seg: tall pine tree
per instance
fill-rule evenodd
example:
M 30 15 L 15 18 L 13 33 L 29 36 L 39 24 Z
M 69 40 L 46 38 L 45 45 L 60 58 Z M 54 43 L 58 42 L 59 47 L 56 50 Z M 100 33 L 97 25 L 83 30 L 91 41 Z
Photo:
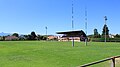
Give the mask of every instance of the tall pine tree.
M 105 36 L 105 30 L 106 32 L 106 36 L 109 37 L 109 30 L 106 24 L 103 26 L 102 36 Z

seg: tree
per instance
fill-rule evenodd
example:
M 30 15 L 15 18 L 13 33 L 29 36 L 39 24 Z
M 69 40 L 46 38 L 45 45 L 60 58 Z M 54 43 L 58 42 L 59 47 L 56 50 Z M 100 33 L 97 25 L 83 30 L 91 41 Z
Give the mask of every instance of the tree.
M 94 29 L 94 35 L 98 35 L 98 33 L 97 29 Z
M 100 38 L 101 36 L 98 32 L 96 28 L 94 30 L 94 38 Z
M 28 35 L 23 35 L 23 36 L 25 40 L 29 40 L 29 39 Z
M 103 26 L 102 36 L 105 36 L 105 30 L 106 32 L 106 36 L 109 37 L 109 30 L 106 24 Z
M 3 41 L 5 41 L 5 36 L 3 36 Z
M 115 38 L 120 38 L 120 35 L 118 33 L 117 35 L 116 33 Z
M 34 31 L 32 31 L 31 34 L 30 39 L 32 40 L 36 40 L 37 38 L 35 37 L 37 37 Z
M 28 35 L 20 35 L 19 38 L 19 40 L 26 40 L 28 38 L 24 37 Z
M 20 37 L 19 36 L 19 34 L 17 33 L 13 33 L 12 36 Z
M 40 40 L 41 40 L 41 35 L 37 35 L 37 39 Z

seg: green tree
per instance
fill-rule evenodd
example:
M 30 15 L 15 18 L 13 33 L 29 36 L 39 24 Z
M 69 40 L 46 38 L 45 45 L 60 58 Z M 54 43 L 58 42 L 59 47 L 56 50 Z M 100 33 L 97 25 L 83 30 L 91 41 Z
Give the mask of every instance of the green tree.
M 116 33 L 115 38 L 120 38 L 120 35 L 118 33 L 117 35 Z
M 98 34 L 98 33 L 97 29 L 94 29 L 94 36 L 97 36 Z
M 96 28 L 94 30 L 94 35 L 98 35 L 98 32 Z
M 94 38 L 100 38 L 101 36 L 98 32 L 96 28 L 94 30 Z
M 109 37 L 109 30 L 106 24 L 103 26 L 102 36 L 105 36 L 105 30 L 106 32 L 106 36 Z
M 28 35 L 23 35 L 24 39 L 27 40 L 28 40 Z
M 41 40 L 40 37 L 42 36 L 38 35 L 37 36 L 37 40 Z
M 12 36 L 20 37 L 19 36 L 19 34 L 17 33 L 13 33 Z
M 5 41 L 5 36 L 3 36 L 3 41 Z
M 47 36 L 46 35 L 42 37 L 44 38 L 41 40 L 47 40 Z
M 36 40 L 37 38 L 37 37 L 34 31 L 32 31 L 31 34 L 30 39 L 32 40 Z

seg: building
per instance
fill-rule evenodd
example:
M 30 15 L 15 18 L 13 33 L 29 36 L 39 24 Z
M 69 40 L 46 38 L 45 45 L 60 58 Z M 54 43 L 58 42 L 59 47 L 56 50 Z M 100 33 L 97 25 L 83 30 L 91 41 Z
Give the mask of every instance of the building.
M 61 41 L 72 41 L 74 38 L 74 41 L 80 41 L 78 42 L 82 41 L 86 41 L 85 40 L 87 37 L 85 33 L 81 30 L 77 30 L 79 31 L 73 31 L 61 32 L 57 32 L 57 34 L 63 34 L 63 36 L 62 37 L 58 37 L 58 40 Z
M 110 39 L 111 38 L 115 38 L 115 35 L 111 34 L 109 34 Z
M 57 40 L 58 38 L 58 36 L 52 35 L 48 35 L 47 39 L 50 40 Z
M 6 39 L 4 40 L 9 40 L 7 41 L 14 40 L 19 40 L 19 38 L 15 36 L 8 36 L 4 38 Z

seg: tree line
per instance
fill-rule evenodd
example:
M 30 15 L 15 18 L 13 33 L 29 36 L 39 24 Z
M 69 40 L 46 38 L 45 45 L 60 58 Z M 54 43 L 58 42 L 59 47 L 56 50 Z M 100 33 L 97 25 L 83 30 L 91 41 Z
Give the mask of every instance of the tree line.
M 14 33 L 12 35 L 7 35 L 7 36 L 0 36 L 0 40 L 5 41 L 8 36 L 10 40 L 11 39 L 11 40 L 47 40 L 47 35 L 36 35 L 36 33 L 33 31 L 30 34 L 27 35 L 20 35 L 18 33 Z M 14 37 L 11 37 L 11 36 L 14 36 Z M 11 37 L 11 38 L 10 37 Z
M 106 34 L 107 41 L 120 41 L 120 34 L 112 35 L 109 34 L 109 29 L 107 25 L 106 24 L 103 26 L 102 33 L 103 34 L 99 34 L 98 30 L 95 28 L 94 30 L 94 34 L 92 35 L 88 35 L 89 38 L 93 40 L 91 41 L 104 41 L 105 37 Z

